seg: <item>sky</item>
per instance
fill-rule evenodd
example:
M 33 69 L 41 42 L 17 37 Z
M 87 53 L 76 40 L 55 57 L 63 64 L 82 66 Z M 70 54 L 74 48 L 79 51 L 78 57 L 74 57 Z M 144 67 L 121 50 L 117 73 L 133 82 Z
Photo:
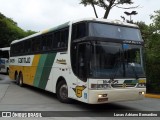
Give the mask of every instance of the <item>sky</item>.
M 62 24 L 65 22 L 77 19 L 89 17 L 95 17 L 93 10 L 91 6 L 84 7 L 83 5 L 79 4 L 81 0 L 0 0 L 0 12 L 6 16 L 7 17 L 11 18 L 16 22 L 18 23 L 18 26 L 25 30 L 41 31 L 48 28 L 51 28 L 60 24 Z M 153 14 L 155 10 L 160 10 L 160 0 L 133 0 L 134 4 L 131 6 L 135 6 L 139 5 L 139 8 L 135 9 L 126 10 L 117 8 L 116 7 L 112 9 L 109 15 L 108 19 L 117 20 L 123 20 L 119 17 L 121 16 L 125 16 L 128 20 L 130 18 L 124 14 L 125 11 L 130 12 L 134 10 L 135 10 L 139 13 L 135 16 L 131 16 L 134 21 L 142 21 L 146 23 L 146 24 L 150 24 L 152 22 L 150 19 L 150 15 Z M 96 7 L 98 14 L 99 18 L 102 18 L 104 14 L 104 10 L 102 8 Z M 124 6 L 127 7 L 129 6 Z

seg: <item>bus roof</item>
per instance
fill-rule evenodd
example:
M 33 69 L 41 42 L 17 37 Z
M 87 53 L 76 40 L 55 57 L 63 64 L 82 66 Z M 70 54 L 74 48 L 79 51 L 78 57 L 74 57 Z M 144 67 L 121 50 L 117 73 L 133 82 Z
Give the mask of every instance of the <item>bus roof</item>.
M 42 31 L 26 37 L 21 39 L 12 41 L 11 44 L 13 44 L 27 39 L 38 36 L 42 34 L 48 33 L 52 31 L 58 30 L 68 26 L 71 24 L 72 24 L 84 21 L 88 21 L 101 22 L 105 23 L 118 25 L 131 27 L 138 28 L 138 26 L 137 25 L 124 22 L 117 20 L 102 19 L 100 18 L 84 18 L 82 19 L 81 19 L 70 21 L 55 27 L 45 30 Z
M 129 23 L 123 22 L 119 20 L 112 20 L 108 19 L 96 18 L 85 18 L 81 19 L 72 21 L 72 23 L 75 23 L 83 21 L 90 21 L 101 22 L 111 24 L 119 25 L 131 27 L 139 28 L 137 25 Z
M 0 48 L 1 51 L 9 51 L 10 49 L 10 47 L 3 47 L 5 48 Z

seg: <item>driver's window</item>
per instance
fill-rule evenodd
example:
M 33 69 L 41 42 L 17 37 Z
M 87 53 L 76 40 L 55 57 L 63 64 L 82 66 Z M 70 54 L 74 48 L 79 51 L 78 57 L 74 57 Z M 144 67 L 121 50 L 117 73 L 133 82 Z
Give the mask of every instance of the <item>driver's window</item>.
M 85 66 L 86 62 L 85 55 L 86 45 L 84 44 L 82 44 L 78 46 L 78 54 L 77 52 L 78 56 L 78 60 L 77 58 L 78 63 L 77 67 L 78 65 L 78 74 L 80 78 L 82 78 L 86 77 L 87 72 L 86 74 L 87 71 Z

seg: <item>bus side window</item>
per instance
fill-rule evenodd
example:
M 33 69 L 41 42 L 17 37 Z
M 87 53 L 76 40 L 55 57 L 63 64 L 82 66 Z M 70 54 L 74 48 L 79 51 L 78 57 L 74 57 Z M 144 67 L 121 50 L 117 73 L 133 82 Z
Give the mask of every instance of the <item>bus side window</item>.
M 25 53 L 30 53 L 31 51 L 31 40 L 27 40 L 24 42 L 25 46 L 24 44 Z
M 32 52 L 39 52 L 40 51 L 41 41 L 39 37 L 35 38 L 33 38 L 32 41 Z
M 47 45 L 46 47 L 46 41 L 45 36 L 47 35 L 43 35 L 42 38 L 42 51 L 46 51 L 47 47 L 46 49 Z
M 87 29 L 86 24 L 85 22 L 81 22 L 83 23 L 78 23 L 73 25 L 72 30 L 72 40 L 73 40 L 84 37 L 87 35 L 86 30 L 87 32 L 86 27 Z
M 52 48 L 52 34 L 49 34 L 47 37 L 47 50 L 51 50 Z
M 68 38 L 69 30 L 68 28 L 61 31 L 61 39 L 60 43 L 61 43 L 60 47 L 65 48 L 63 47 L 67 47 L 68 42 Z
M 54 36 L 53 47 L 55 49 L 60 47 L 60 31 L 56 31 L 58 32 L 55 32 Z
M 42 39 L 42 50 L 45 51 L 53 49 L 52 48 L 52 35 L 51 34 L 47 34 L 43 36 Z
M 24 42 L 20 42 L 19 45 L 19 51 L 22 55 L 24 52 Z

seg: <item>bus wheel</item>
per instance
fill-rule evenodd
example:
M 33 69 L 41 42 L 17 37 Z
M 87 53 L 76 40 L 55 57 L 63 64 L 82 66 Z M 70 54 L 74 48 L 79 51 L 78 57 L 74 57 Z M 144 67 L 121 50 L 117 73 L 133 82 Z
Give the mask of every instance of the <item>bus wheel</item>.
M 58 84 L 57 89 L 57 93 L 56 91 L 57 95 L 57 96 L 60 101 L 60 102 L 65 103 L 69 103 L 70 101 L 70 99 L 68 97 L 68 87 L 65 81 L 60 81 Z
M 6 74 L 9 75 L 9 68 L 7 68 L 7 70 Z
M 23 87 L 23 77 L 22 73 L 20 73 L 19 78 L 19 86 L 22 87 Z
M 17 85 L 19 85 L 19 79 L 18 74 L 15 74 L 15 80 Z

